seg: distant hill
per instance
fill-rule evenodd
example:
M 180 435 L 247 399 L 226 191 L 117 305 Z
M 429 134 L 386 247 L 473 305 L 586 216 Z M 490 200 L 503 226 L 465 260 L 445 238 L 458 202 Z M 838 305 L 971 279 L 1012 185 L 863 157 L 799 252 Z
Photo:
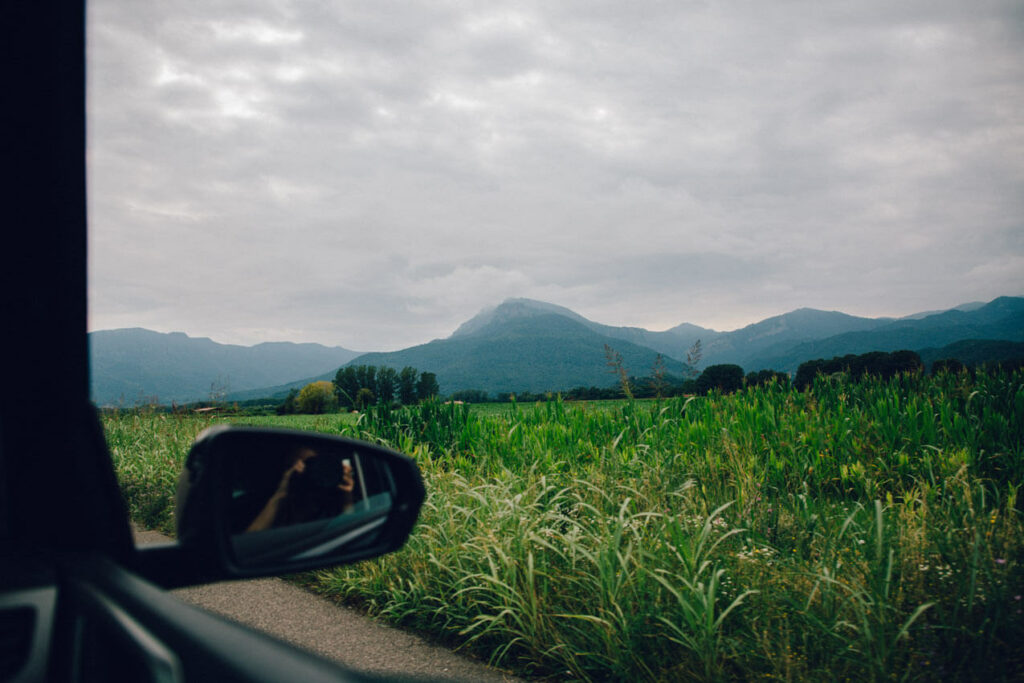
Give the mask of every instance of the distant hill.
M 463 325 L 449 338 L 394 352 L 365 354 L 350 362 L 357 365 L 389 366 L 399 369 L 405 366 L 436 373 L 443 394 L 463 389 L 480 389 L 488 392 L 565 390 L 577 386 L 609 386 L 616 381 L 606 364 L 604 348 L 606 343 L 622 355 L 624 366 L 635 374 L 647 374 L 654 363 L 658 353 L 652 349 L 599 333 L 578 316 L 554 311 L 545 306 L 523 305 L 523 300 L 512 300 Z M 678 375 L 684 371 L 683 363 L 666 357 L 665 366 L 667 372 Z
M 752 359 L 751 369 L 762 367 L 792 372 L 805 360 L 863 353 L 874 350 L 889 351 L 904 349 L 914 350 L 940 347 L 964 340 L 985 340 L 1024 341 L 1024 297 L 1000 297 L 982 306 L 967 311 L 954 309 L 920 318 L 906 318 L 886 323 L 867 330 L 850 332 L 801 343 L 782 349 L 777 348 Z
M 945 312 L 949 310 L 971 311 L 986 305 L 987 302 L 971 302 L 952 307 L 949 309 L 934 310 L 912 314 L 903 317 L 900 319 L 919 319 Z
M 141 397 L 157 396 L 163 402 L 208 399 L 212 386 L 226 391 L 228 401 L 285 396 L 289 390 L 319 379 L 333 379 L 338 368 L 345 364 L 405 367 L 436 373 L 443 394 L 465 389 L 480 389 L 488 393 L 563 390 L 579 386 L 610 386 L 616 381 L 606 366 L 604 347 L 609 345 L 622 355 L 624 367 L 635 377 L 649 374 L 658 354 L 662 354 L 667 373 L 682 375 L 687 351 L 700 338 L 703 354 L 698 370 L 713 364 L 736 363 L 748 372 L 768 369 L 794 373 L 802 361 L 875 351 L 920 350 L 945 353 L 968 364 L 1000 359 L 1016 352 L 1010 344 L 1024 341 L 1024 297 L 1001 297 L 985 304 L 965 304 L 945 311 L 917 314 L 898 319 L 857 317 L 840 312 L 802 308 L 725 333 L 685 323 L 664 331 L 606 325 L 589 320 L 565 307 L 528 299 L 511 299 L 487 309 L 459 326 L 450 337 L 394 352 L 358 354 L 345 349 L 309 344 L 276 343 L 245 347 L 216 344 L 208 339 L 192 339 L 180 333 L 166 335 L 139 329 L 91 333 L 94 401 L 132 405 Z
M 735 363 L 748 370 L 781 369 L 765 363 L 763 359 L 786 353 L 790 349 L 798 345 L 847 333 L 860 332 L 867 333 L 889 323 L 891 319 L 883 318 L 874 319 L 853 316 L 840 312 L 803 308 L 781 315 L 772 317 L 737 330 L 721 334 L 704 344 L 704 365 L 723 363 Z
M 687 323 L 682 324 L 665 331 L 652 331 L 641 328 L 622 326 L 610 326 L 591 321 L 567 308 L 544 302 L 522 298 L 515 298 L 507 300 L 498 306 L 486 309 L 456 329 L 451 338 L 464 337 L 489 325 L 516 318 L 528 317 L 545 313 L 560 315 L 580 323 L 600 335 L 646 347 L 664 355 L 681 360 L 685 359 L 687 350 L 700 338 L 703 344 L 723 333 Z
M 348 349 L 305 343 L 273 342 L 250 346 L 219 344 L 207 338 L 193 338 L 181 333 L 161 333 L 138 328 L 94 332 L 89 334 L 92 400 L 99 405 L 133 405 L 156 398 L 161 403 L 197 401 L 210 398 L 211 390 L 228 392 L 265 387 L 321 373 L 344 364 L 359 354 Z
M 512 299 L 487 310 L 460 326 L 451 338 L 391 354 L 369 354 L 352 361 L 356 364 L 410 365 L 437 373 L 444 391 L 468 388 L 489 389 L 476 373 L 479 353 L 491 353 L 490 340 L 514 335 L 520 348 L 541 343 L 535 322 L 545 320 L 551 331 L 544 334 L 545 356 L 560 366 L 561 374 L 553 374 L 539 364 L 535 390 L 533 371 L 524 364 L 522 357 L 506 354 L 496 366 L 502 368 L 500 382 L 511 382 L 518 376 L 529 391 L 556 390 L 579 385 L 608 385 L 614 380 L 609 376 L 568 375 L 581 369 L 561 359 L 576 352 L 570 345 L 582 340 L 586 330 L 599 336 L 592 344 L 600 350 L 606 342 L 623 354 L 625 367 L 634 375 L 647 374 L 653 361 L 632 351 L 643 347 L 662 353 L 674 373 L 683 368 L 682 361 L 695 340 L 702 340 L 703 356 L 699 367 L 722 363 L 736 363 L 749 372 L 769 368 L 793 373 L 806 360 L 879 350 L 922 349 L 969 339 L 1018 341 L 1024 339 L 1024 297 L 1002 297 L 985 304 L 965 304 L 950 310 L 898 319 L 857 317 L 840 312 L 803 308 L 729 332 L 720 332 L 685 323 L 662 333 L 636 328 L 607 326 L 587 320 L 569 309 L 528 299 Z M 1006 352 L 1006 347 L 977 344 L 949 348 L 953 352 L 966 352 L 982 359 L 987 350 Z M 450 343 L 477 338 L 477 345 L 457 345 Z M 538 338 L 526 341 L 532 334 Z
M 993 340 L 964 340 L 939 348 L 927 348 L 917 351 L 923 361 L 929 368 L 936 360 L 954 358 L 969 367 L 974 367 L 985 364 L 1024 361 L 1024 342 L 1020 342 Z

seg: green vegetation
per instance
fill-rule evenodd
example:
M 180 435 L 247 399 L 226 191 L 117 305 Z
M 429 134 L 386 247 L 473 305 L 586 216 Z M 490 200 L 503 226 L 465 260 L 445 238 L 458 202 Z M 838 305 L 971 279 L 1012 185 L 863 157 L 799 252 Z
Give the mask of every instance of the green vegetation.
M 740 366 L 732 364 L 720 364 L 707 367 L 696 380 L 696 392 L 703 395 L 717 389 L 723 393 L 731 393 L 742 388 L 744 380 L 743 370 Z
M 341 415 L 246 419 L 247 424 L 273 422 L 376 440 L 413 455 L 425 474 L 429 496 L 408 547 L 392 556 L 306 576 L 312 588 L 398 623 L 432 633 L 525 674 L 588 680 L 714 680 L 768 678 L 792 680 L 1006 680 L 1024 668 L 1024 534 L 1019 493 L 1024 477 L 1024 372 L 978 373 L 902 374 L 889 379 L 818 374 L 803 393 L 772 380 L 728 395 L 595 404 L 560 402 L 490 406 L 445 405 L 430 401 L 415 407 L 371 409 L 358 419 Z M 111 413 L 104 422 L 133 517 L 147 524 L 168 523 L 173 481 L 193 436 L 214 418 Z
M 309 414 L 318 414 L 336 412 L 338 405 L 333 384 L 327 381 L 318 381 L 305 385 L 295 399 L 297 412 Z
M 799 367 L 794 380 L 794 385 L 799 389 L 804 389 L 810 385 L 815 376 L 822 374 L 846 373 L 856 379 L 869 375 L 888 379 L 903 373 L 913 373 L 923 369 L 923 364 L 919 355 L 915 352 L 907 350 L 890 352 L 876 351 L 858 355 L 853 353 L 842 357 L 835 357 L 829 360 L 820 359 L 803 362 Z
M 346 409 L 362 409 L 375 403 L 408 405 L 438 395 L 438 389 L 436 374 L 428 372 L 419 373 L 415 368 L 408 366 L 399 371 L 387 366 L 351 365 L 340 368 L 335 375 L 333 386 L 337 399 L 337 404 Z

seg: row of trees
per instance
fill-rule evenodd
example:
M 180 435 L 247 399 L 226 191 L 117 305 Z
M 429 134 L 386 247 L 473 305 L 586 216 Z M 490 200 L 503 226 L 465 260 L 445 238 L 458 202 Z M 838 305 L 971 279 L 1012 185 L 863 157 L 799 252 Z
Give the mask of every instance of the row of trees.
M 408 366 L 400 370 L 389 367 L 360 365 L 339 368 L 333 382 L 321 381 L 291 392 L 277 412 L 324 413 L 340 409 L 362 409 L 379 403 L 409 405 L 439 395 L 439 387 L 435 373 L 418 371 Z M 729 393 L 745 388 L 772 383 L 784 387 L 789 385 L 790 377 L 786 373 L 766 369 L 746 374 L 738 364 L 712 364 L 699 373 L 693 367 L 700 359 L 700 342 L 696 343 L 688 355 L 687 376 L 681 377 L 667 373 L 659 355 L 647 377 L 630 376 L 622 364 L 622 357 L 609 347 L 605 347 L 607 365 L 618 381 L 616 387 L 576 387 L 560 394 L 567 400 L 595 400 L 625 398 L 649 398 L 696 394 L 701 395 L 714 391 Z M 793 382 L 796 389 L 805 390 L 818 374 L 846 373 L 855 379 L 867 376 L 890 378 L 900 373 L 923 371 L 924 365 L 919 355 L 912 351 L 902 350 L 893 352 L 874 352 L 808 361 L 800 365 Z M 485 390 L 467 389 L 454 392 L 449 399 L 467 403 L 544 400 L 550 393 L 500 393 L 492 397 Z M 964 366 L 957 361 L 949 359 L 934 362 L 933 372 L 961 370 Z
M 385 366 L 358 365 L 339 368 L 332 383 L 325 380 L 310 383 L 300 390 L 293 389 L 278 410 L 278 414 L 301 413 L 321 414 L 343 409 L 364 409 L 368 406 L 380 403 L 409 405 L 439 395 L 439 387 L 435 373 L 421 372 L 407 366 L 400 370 Z
M 781 386 L 789 386 L 789 375 L 769 369 L 745 375 L 739 365 L 713 365 L 689 379 L 666 373 L 642 377 L 626 376 L 630 394 L 624 392 L 621 375 L 617 385 L 607 387 L 579 386 L 560 392 L 504 392 L 492 395 L 480 390 L 463 390 L 454 393 L 448 398 L 468 403 L 521 401 L 526 402 L 549 399 L 556 393 L 566 400 L 610 400 L 626 398 L 663 398 L 682 395 L 705 394 L 715 389 L 728 393 L 745 387 L 761 385 L 773 380 Z
M 333 381 L 340 406 L 350 409 L 361 409 L 377 403 L 410 405 L 439 394 L 439 387 L 435 373 L 418 371 L 409 365 L 399 370 L 385 366 L 358 365 L 340 368 Z
M 863 354 L 851 354 L 826 360 L 820 359 L 805 362 L 800 365 L 794 379 L 794 385 L 801 390 L 807 388 L 818 374 L 846 373 L 855 379 L 870 375 L 885 378 L 891 378 L 901 373 L 923 371 L 924 365 L 920 357 L 916 352 L 908 350 L 901 350 L 892 352 L 875 351 Z
M 852 354 L 827 360 L 819 359 L 806 362 L 800 365 L 793 381 L 794 386 L 800 390 L 806 389 L 818 374 L 846 373 L 856 380 L 870 375 L 888 379 L 902 373 L 923 371 L 924 365 L 917 352 L 906 350 L 890 352 L 876 351 L 863 354 Z M 768 369 L 744 375 L 741 366 L 730 364 L 708 366 L 693 383 L 693 393 L 704 394 L 717 389 L 726 394 L 747 387 L 763 385 L 773 382 L 781 386 L 788 386 L 790 379 L 788 374 Z M 947 362 L 942 366 L 955 368 L 955 364 Z

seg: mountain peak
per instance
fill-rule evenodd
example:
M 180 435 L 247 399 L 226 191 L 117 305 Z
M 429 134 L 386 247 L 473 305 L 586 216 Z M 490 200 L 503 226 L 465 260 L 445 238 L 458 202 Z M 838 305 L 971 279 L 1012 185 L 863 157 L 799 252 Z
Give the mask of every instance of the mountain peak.
M 498 324 L 519 318 L 535 317 L 541 315 L 557 314 L 583 323 L 590 324 L 585 318 L 567 308 L 546 302 L 525 298 L 508 298 L 497 306 L 484 308 L 481 312 L 458 327 L 449 338 L 466 337 L 477 333 L 494 324 Z

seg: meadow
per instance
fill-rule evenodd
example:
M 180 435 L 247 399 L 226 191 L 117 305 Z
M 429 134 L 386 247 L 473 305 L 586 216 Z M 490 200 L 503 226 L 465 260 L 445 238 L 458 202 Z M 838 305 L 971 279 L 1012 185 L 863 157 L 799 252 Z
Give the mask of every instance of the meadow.
M 132 518 L 145 525 L 170 530 L 174 482 L 193 437 L 213 421 L 298 427 L 381 442 L 417 458 L 429 495 L 410 543 L 395 555 L 302 576 L 309 588 L 401 625 L 422 631 L 520 674 L 563 680 L 1014 680 L 1024 668 L 1024 529 L 1019 492 L 1024 476 L 1024 373 L 1018 373 L 906 375 L 888 381 L 819 376 L 805 393 L 769 384 L 730 395 L 590 404 L 563 402 L 475 407 L 427 403 L 404 409 L 377 408 L 362 415 L 214 418 L 139 412 L 104 415 L 104 426 Z

